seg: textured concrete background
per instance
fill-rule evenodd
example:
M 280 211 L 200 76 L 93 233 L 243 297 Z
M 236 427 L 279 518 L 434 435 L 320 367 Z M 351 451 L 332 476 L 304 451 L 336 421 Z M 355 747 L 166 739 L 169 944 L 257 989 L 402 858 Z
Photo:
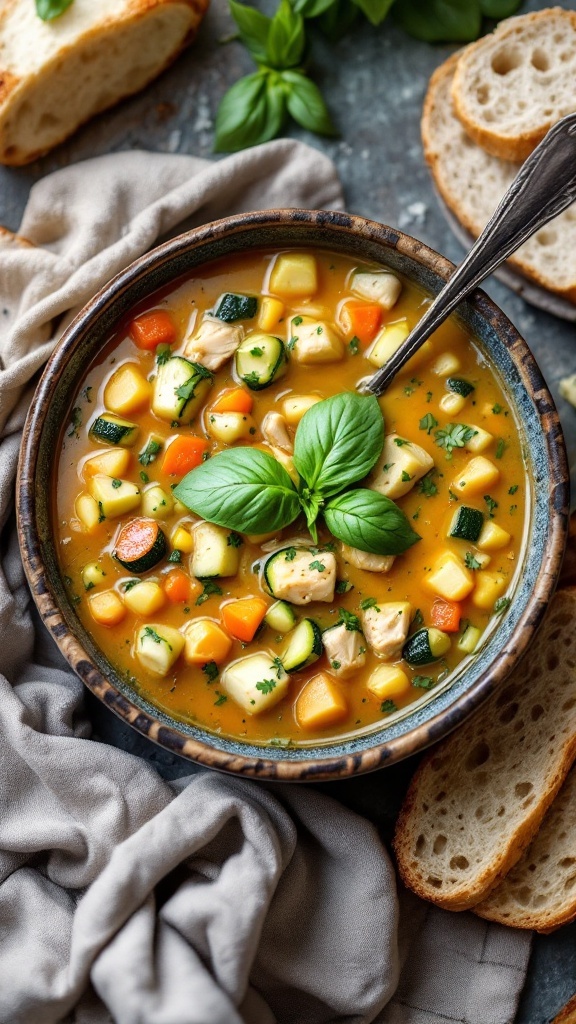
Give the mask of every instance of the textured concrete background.
M 411 39 L 387 24 L 376 30 L 365 24 L 335 46 L 315 37 L 313 47 L 317 78 L 341 132 L 340 139 L 323 141 L 302 131 L 289 131 L 332 156 L 340 174 L 350 211 L 403 228 L 457 262 L 464 253 L 448 226 L 436 200 L 422 156 L 419 129 L 420 110 L 430 73 L 455 47 L 426 45 Z M 251 60 L 239 43 L 219 44 L 233 30 L 224 0 L 213 0 L 213 7 L 192 50 L 144 93 L 95 120 L 55 153 L 23 169 L 0 168 L 0 224 L 16 230 L 31 186 L 38 178 L 62 166 L 103 153 L 134 148 L 211 157 L 214 118 L 220 96 L 241 75 L 254 69 Z M 568 440 L 570 463 L 576 469 L 576 412 L 557 395 L 559 377 L 576 371 L 575 327 L 531 307 L 495 280 L 486 288 L 527 339 L 558 402 Z M 527 984 L 515 1024 L 546 1024 L 576 989 L 576 924 L 552 936 L 536 938 Z M 372 819 L 387 833 L 415 763 L 414 758 L 375 775 L 322 787 Z M 110 712 L 89 695 L 88 706 L 98 737 L 148 759 L 165 777 L 174 778 L 195 769 L 190 764 L 159 749 L 114 718 Z M 538 10 L 547 4 L 528 0 L 522 10 Z M 576 9 L 576 1 L 562 3 L 562 7 Z

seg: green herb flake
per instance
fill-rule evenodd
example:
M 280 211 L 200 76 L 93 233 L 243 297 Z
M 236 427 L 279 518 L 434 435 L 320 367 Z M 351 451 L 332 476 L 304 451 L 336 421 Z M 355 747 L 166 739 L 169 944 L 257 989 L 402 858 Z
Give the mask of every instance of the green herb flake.
M 429 404 L 433 396 L 433 393 L 430 391 L 429 390 L 426 394 L 426 400 L 428 404 Z
M 145 484 L 149 482 L 149 477 L 147 473 L 143 471 L 140 471 L 139 475 L 141 480 Z
M 150 438 L 145 449 L 138 455 L 138 460 L 141 465 L 147 466 L 155 460 L 162 449 L 162 443 Z
M 182 559 L 182 554 L 180 550 L 174 549 L 167 558 L 168 562 L 178 564 L 176 563 L 181 563 Z
M 402 482 L 410 482 L 413 478 L 407 471 L 403 470 L 401 478 Z
M 218 691 L 214 691 L 217 698 L 214 702 L 214 706 L 218 707 L 222 705 L 227 702 L 227 695 L 223 694 Z
M 158 366 L 162 366 L 166 364 L 171 357 L 171 347 L 168 345 L 164 345 L 162 346 L 158 346 L 157 351 L 156 358 L 156 362 Z
M 243 543 L 243 539 L 238 533 L 233 531 L 228 536 L 227 541 L 227 545 L 235 548 L 239 548 Z
M 260 381 L 260 375 L 255 371 L 251 371 L 243 377 L 244 381 L 249 385 L 257 386 Z
M 368 597 L 361 601 L 360 606 L 363 611 L 373 608 L 378 612 L 381 610 L 378 606 L 376 597 Z
M 90 395 L 94 387 L 90 386 L 86 386 L 81 393 L 83 399 L 90 405 L 92 401 Z
M 284 667 L 281 659 L 279 656 L 275 656 L 272 661 L 271 668 L 276 671 L 276 674 L 279 679 L 281 678 L 284 672 Z
M 206 602 L 211 596 L 220 595 L 223 593 L 219 585 L 212 580 L 206 579 L 201 581 L 203 588 L 203 592 L 196 600 L 195 605 L 199 606 Z
M 467 443 L 478 432 L 472 428 L 463 424 L 448 424 L 446 428 L 442 428 L 434 432 L 435 441 L 438 446 L 446 451 L 446 458 L 451 460 L 453 448 L 463 448 Z
M 466 552 L 464 561 L 467 568 L 474 571 L 481 568 L 481 564 L 475 557 L 472 552 Z
M 309 564 L 309 570 L 315 570 L 319 572 L 325 572 L 325 565 L 318 560 L 315 560 Z
M 261 357 L 263 354 L 263 349 L 259 347 L 256 346 L 250 350 L 250 354 L 253 356 L 257 357 Z
M 361 632 L 361 627 L 359 618 L 354 614 L 341 607 L 339 609 L 339 615 L 340 623 L 345 625 L 346 630 L 352 632 Z
M 432 469 L 428 474 L 421 479 L 419 486 L 419 493 L 423 494 L 427 497 L 431 497 L 438 494 L 438 488 L 436 483 L 434 482 L 433 477 L 436 471 Z
M 493 499 L 490 495 L 484 495 L 483 497 L 487 507 L 490 519 L 494 519 L 494 511 L 498 506 L 498 502 Z
M 339 594 L 345 594 L 349 592 L 354 589 L 354 585 L 345 580 L 337 580 L 335 588 L 335 592 Z
M 514 495 L 518 490 L 518 486 L 520 485 L 514 485 L 509 488 L 508 493 L 510 495 Z
M 297 551 L 295 547 L 290 547 L 285 550 L 285 561 L 291 562 L 296 558 Z
M 389 714 L 394 712 L 398 710 L 397 706 L 393 700 L 387 699 L 381 703 L 380 710 L 382 714 Z
M 435 685 L 436 681 L 431 677 L 419 675 L 415 675 L 412 679 L 412 685 L 417 688 L 421 688 L 425 690 L 429 690 Z
M 128 592 L 142 581 L 135 578 L 127 581 L 123 585 L 124 592 Z
M 341 662 L 337 660 L 332 660 L 331 662 L 331 666 L 334 670 L 338 670 L 341 666 Z
M 115 490 L 116 489 L 120 488 L 122 485 L 122 480 L 113 477 L 112 482 L 112 486 Z
M 411 442 L 405 439 L 399 437 L 395 437 L 394 442 L 398 447 L 409 446 L 411 445 Z
M 278 682 L 274 679 L 265 679 L 255 684 L 255 688 L 263 694 L 266 695 L 270 694 L 275 688 Z
M 432 413 L 427 413 L 424 417 L 420 419 L 419 424 L 419 428 L 422 430 L 426 430 L 428 436 L 433 429 L 438 426 L 438 420 L 434 417 Z
M 85 586 L 85 590 L 88 591 L 94 588 L 95 586 L 94 582 L 92 581 L 90 581 L 83 586 Z
M 74 407 L 71 414 L 70 429 L 67 435 L 69 437 L 79 437 L 79 429 L 82 424 L 82 412 L 80 407 Z
M 500 404 L 496 403 L 492 408 L 492 413 L 497 415 L 503 412 L 503 408 Z
M 303 321 L 303 317 L 301 316 L 297 316 L 293 318 L 292 322 L 293 326 L 297 327 L 301 325 Z
M 506 446 L 504 439 L 500 438 L 498 441 L 495 453 L 495 457 L 498 459 L 501 459 L 504 453 Z
M 104 512 L 103 509 L 103 505 L 101 501 L 98 501 L 98 505 L 99 513 L 98 523 L 105 521 L 106 517 Z
M 516 504 L 512 504 L 509 508 L 509 512 L 512 516 L 516 512 L 518 507 Z
M 501 597 L 496 600 L 494 606 L 494 612 L 498 615 L 503 613 L 509 608 L 511 603 L 511 599 L 507 597 Z
M 348 349 L 352 355 L 358 355 L 360 348 L 360 342 L 358 337 L 354 336 L 348 344 Z
M 202 671 L 206 676 L 209 683 L 214 682 L 218 678 L 219 674 L 219 670 L 217 664 L 213 660 L 202 665 Z
M 143 630 L 143 634 L 141 637 L 141 645 L 147 637 L 157 644 L 165 643 L 168 649 L 172 651 L 173 649 L 166 639 L 160 636 L 154 628 L 150 626 L 145 626 Z

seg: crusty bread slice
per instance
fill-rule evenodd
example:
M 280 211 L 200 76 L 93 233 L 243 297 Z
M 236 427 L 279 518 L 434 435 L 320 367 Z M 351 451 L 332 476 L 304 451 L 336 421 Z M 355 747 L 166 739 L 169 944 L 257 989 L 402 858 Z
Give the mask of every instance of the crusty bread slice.
M 462 224 L 475 236 L 479 235 L 518 171 L 519 166 L 490 155 L 470 139 L 455 114 L 451 96 L 451 84 L 459 56 L 455 54 L 438 68 L 431 78 L 425 102 L 422 121 L 422 133 L 426 158 L 441 196 Z M 508 262 L 526 276 L 572 302 L 576 302 L 576 203 L 535 233 Z
M 164 69 L 193 37 L 210 0 L 75 0 L 61 16 L 50 22 L 44 22 L 36 15 L 34 0 L 6 0 L 0 6 L 0 162 L 15 165 L 27 163 L 47 151 L 67 137 L 89 118 L 139 90 Z
M 481 917 L 513 927 L 548 933 L 576 919 L 576 768 L 573 768 L 547 813 L 534 839 L 521 858 L 498 886 L 473 910 Z
M 471 138 L 493 155 L 512 161 L 524 160 L 557 120 L 576 109 L 576 12 L 554 7 L 502 21 L 495 30 L 464 50 L 458 62 L 452 86 L 452 96 L 457 114 Z
M 552 1022 L 552 1024 L 576 1024 L 576 993 L 562 1009 Z
M 405 884 L 422 897 L 450 910 L 463 910 L 479 904 L 515 864 L 533 838 L 576 757 L 576 588 L 556 592 L 537 639 L 507 680 L 466 723 L 426 757 L 413 778 L 397 823 L 394 844 L 400 873 Z

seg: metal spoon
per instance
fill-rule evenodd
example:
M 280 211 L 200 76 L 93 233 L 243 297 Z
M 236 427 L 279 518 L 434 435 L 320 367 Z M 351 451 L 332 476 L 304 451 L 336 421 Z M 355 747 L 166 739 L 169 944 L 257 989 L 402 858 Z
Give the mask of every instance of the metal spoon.
M 384 366 L 370 378 L 362 381 L 361 390 L 381 396 L 398 372 L 463 299 L 474 289 L 524 242 L 546 223 L 561 212 L 576 199 L 576 114 L 570 114 L 555 124 L 523 165 L 483 231 L 463 261 L 457 268 L 410 334 Z

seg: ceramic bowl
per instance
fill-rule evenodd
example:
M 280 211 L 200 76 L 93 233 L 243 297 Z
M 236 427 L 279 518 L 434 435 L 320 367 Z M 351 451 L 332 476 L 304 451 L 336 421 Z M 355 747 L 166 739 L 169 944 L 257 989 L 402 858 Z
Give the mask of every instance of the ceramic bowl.
M 47 628 L 79 677 L 109 708 L 143 734 L 174 753 L 221 770 L 260 778 L 304 781 L 337 778 L 373 770 L 417 752 L 455 728 L 503 681 L 533 638 L 555 586 L 564 549 L 568 516 L 568 473 L 562 432 L 553 401 L 530 350 L 508 319 L 484 293 L 478 290 L 458 311 L 466 325 L 472 330 L 500 379 L 521 431 L 530 484 L 530 517 L 512 605 L 476 656 L 445 686 L 389 724 L 365 735 L 294 748 L 263 747 L 224 737 L 168 717 L 123 682 L 76 617 L 59 574 L 53 533 L 51 497 L 60 426 L 69 410 L 70 400 L 86 369 L 119 320 L 136 302 L 208 261 L 243 250 L 291 247 L 320 247 L 341 252 L 361 261 L 375 261 L 402 273 L 435 295 L 454 269 L 452 264 L 427 246 L 393 228 L 342 213 L 294 210 L 247 213 L 212 223 L 175 238 L 136 261 L 101 290 L 66 330 L 43 374 L 25 426 L 18 482 L 18 511 L 21 549 L 32 593 Z

